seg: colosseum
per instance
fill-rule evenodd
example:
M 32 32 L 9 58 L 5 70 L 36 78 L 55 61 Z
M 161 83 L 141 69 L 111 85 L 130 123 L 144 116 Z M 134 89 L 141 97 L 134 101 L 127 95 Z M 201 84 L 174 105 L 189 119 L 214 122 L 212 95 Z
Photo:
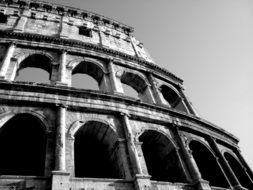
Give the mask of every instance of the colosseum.
M 201 118 L 197 113 L 189 100 L 184 94 L 183 81 L 172 73 L 158 66 L 152 59 L 142 44 L 133 35 L 133 28 L 114 20 L 98 14 L 75 8 L 38 1 L 16 0 L 0 0 L 0 152 L 0 190 L 166 190 L 253 190 L 253 174 L 240 152 L 237 138 L 221 128 Z M 43 83 L 19 79 L 29 67 L 45 72 L 47 77 Z M 86 78 L 77 88 L 74 79 L 77 75 L 90 77 L 95 81 L 97 89 L 90 90 Z M 134 89 L 137 96 L 127 93 L 127 88 Z

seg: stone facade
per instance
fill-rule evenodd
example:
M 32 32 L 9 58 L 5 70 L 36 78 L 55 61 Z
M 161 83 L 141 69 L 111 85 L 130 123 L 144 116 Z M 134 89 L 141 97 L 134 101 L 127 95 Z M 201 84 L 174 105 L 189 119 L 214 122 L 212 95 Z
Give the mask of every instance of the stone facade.
M 199 117 L 191 103 L 185 95 L 181 79 L 170 72 L 156 65 L 141 43 L 133 37 L 133 28 L 103 16 L 74 8 L 37 1 L 15 0 L 0 0 L 0 7 L 0 125 L 0 189 L 35 190 L 92 190 L 96 189 L 111 190 L 161 190 L 165 189 L 178 190 L 198 190 L 253 189 L 253 173 L 241 155 L 236 137 L 219 127 Z M 30 67 L 41 69 L 49 73 L 49 84 L 17 80 L 20 71 Z M 99 90 L 90 90 L 71 87 L 74 74 L 83 74 L 91 76 L 97 83 Z M 131 86 L 137 93 L 139 98 L 125 96 L 124 85 Z

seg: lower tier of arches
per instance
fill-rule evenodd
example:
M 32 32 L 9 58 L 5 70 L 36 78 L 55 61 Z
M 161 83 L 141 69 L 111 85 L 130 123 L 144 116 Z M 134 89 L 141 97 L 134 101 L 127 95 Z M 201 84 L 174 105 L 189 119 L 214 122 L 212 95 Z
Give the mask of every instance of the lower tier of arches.
M 66 119 L 76 114 L 75 112 L 67 114 L 67 108 L 63 106 L 59 106 L 52 110 L 44 110 L 49 120 L 40 117 L 33 112 L 12 113 L 11 115 L 5 114 L 0 120 L 0 149 L 1 153 L 0 162 L 0 186 L 7 183 L 8 176 L 15 186 L 15 184 L 11 178 L 18 178 L 23 179 L 23 183 L 16 183 L 21 186 L 27 183 L 27 179 L 42 180 L 44 184 L 48 184 L 48 178 L 52 175 L 52 185 L 60 185 L 66 182 L 65 186 L 74 190 L 77 183 L 87 187 L 90 181 L 98 181 L 98 184 L 102 181 L 117 183 L 115 181 L 130 184 L 136 189 L 145 189 L 144 186 L 151 188 L 156 188 L 170 187 L 192 189 L 196 188 L 206 190 L 201 186 L 206 186 L 213 189 L 228 189 L 237 186 L 251 189 L 253 184 L 250 171 L 243 164 L 238 157 L 227 151 L 221 154 L 226 161 L 231 170 L 229 172 L 224 170 L 224 163 L 220 162 L 213 148 L 204 141 L 192 139 L 189 143 L 182 146 L 180 144 L 183 139 L 182 135 L 177 136 L 175 130 L 172 126 L 161 131 L 158 126 L 151 128 L 147 122 L 148 127 L 135 126 L 136 122 L 126 115 L 110 116 L 104 116 L 109 120 L 99 119 L 100 115 L 93 113 L 93 117 L 88 120 L 80 121 L 69 124 Z M 140 133 L 133 134 L 135 128 L 141 128 Z M 48 131 L 49 127 L 56 126 L 51 132 Z M 232 181 L 230 175 L 234 175 L 236 182 Z M 203 183 L 200 187 L 196 186 L 196 182 Z M 117 122 L 112 122 L 112 118 L 118 118 Z M 58 167 L 58 162 L 65 166 Z M 7 180 L 1 181 L 2 178 Z

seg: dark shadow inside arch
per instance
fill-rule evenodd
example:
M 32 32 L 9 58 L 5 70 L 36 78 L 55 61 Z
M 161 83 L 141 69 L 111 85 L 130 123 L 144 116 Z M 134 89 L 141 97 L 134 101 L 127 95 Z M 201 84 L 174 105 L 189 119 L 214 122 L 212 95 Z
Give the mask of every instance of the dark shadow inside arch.
M 74 147 L 75 167 L 75 177 L 80 177 L 103 178 L 124 178 L 124 174 L 121 161 L 119 154 L 119 149 L 116 136 L 114 131 L 110 127 L 103 123 L 95 121 L 89 121 L 76 132 L 75 137 Z
M 72 87 L 74 87 L 86 89 L 98 90 L 102 84 L 102 82 L 104 74 L 103 70 L 100 67 L 93 63 L 89 62 L 84 62 L 84 61 L 80 63 L 73 69 L 72 74 Z
M 249 189 L 253 189 L 253 184 L 249 177 L 246 173 L 244 169 L 240 163 L 230 154 L 226 152 L 224 155 L 224 156 L 232 169 L 234 173 L 238 179 L 242 186 L 243 186 Z
M 180 111 L 187 112 L 187 110 L 185 106 L 182 101 L 181 97 L 173 90 L 167 86 L 166 85 L 162 85 L 161 88 L 161 92 L 163 96 L 163 97 L 166 101 L 171 107 L 176 109 Z
M 229 185 L 220 167 L 217 162 L 216 158 L 213 155 L 204 145 L 199 142 L 195 141 L 191 141 L 189 145 L 190 149 L 192 150 L 192 154 L 194 158 L 199 169 L 203 179 L 208 180 L 211 186 L 222 187 L 227 188 L 230 186 Z
M 158 132 L 151 130 L 149 130 L 145 132 L 139 137 L 139 141 L 143 142 L 142 147 L 143 152 L 147 167 L 148 171 L 151 176 L 151 180 L 163 181 L 174 182 L 187 182 L 186 179 L 182 166 L 179 159 L 178 155 L 174 146 L 168 138 L 164 135 Z
M 7 23 L 7 16 L 5 14 L 1 13 L 0 14 L 0 23 Z
M 45 167 L 46 141 L 46 136 L 41 122 L 35 117 L 31 115 L 27 114 L 18 114 L 5 123 L 0 130 L 0 150 L 1 154 L 0 159 L 0 175 L 13 175 L 36 176 L 43 176 Z
M 20 63 L 15 80 L 16 81 L 36 82 L 37 83 L 45 83 L 49 84 L 50 82 L 51 66 L 51 62 L 49 58 L 43 55 L 37 54 L 35 54 L 28 57 Z

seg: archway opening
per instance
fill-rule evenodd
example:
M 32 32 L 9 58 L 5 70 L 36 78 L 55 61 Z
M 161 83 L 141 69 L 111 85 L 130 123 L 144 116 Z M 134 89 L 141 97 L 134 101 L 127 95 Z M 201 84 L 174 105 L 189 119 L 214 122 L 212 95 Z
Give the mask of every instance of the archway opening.
M 125 95 L 138 99 L 145 101 L 145 92 L 147 85 L 144 79 L 142 78 L 138 75 L 134 73 L 128 72 L 124 72 L 122 76 L 121 77 L 121 81 L 124 92 Z
M 161 92 L 163 96 L 163 97 L 165 100 L 171 107 L 176 109 L 180 111 L 187 112 L 187 110 L 185 106 L 182 101 L 181 97 L 173 90 L 169 87 L 165 85 L 162 85 L 161 88 Z
M 77 88 L 86 89 L 95 90 L 99 90 L 99 88 L 98 84 L 96 80 L 90 76 L 86 74 L 81 74 L 80 73 L 72 75 L 72 81 L 71 79 L 72 83 L 71 86 Z
M 189 145 L 189 147 L 192 151 L 192 154 L 194 158 L 199 169 L 203 179 L 208 180 L 211 186 L 221 187 L 228 188 L 229 186 L 229 184 L 217 162 L 216 158 L 213 155 L 204 145 L 197 141 L 191 141 Z
M 225 154 L 224 152 L 224 156 L 225 158 L 228 162 L 234 173 L 238 179 L 242 186 L 243 186 L 249 189 L 253 189 L 253 184 L 249 177 L 246 173 L 244 169 L 240 163 L 230 154 L 226 152 Z
M 45 163 L 46 143 L 46 136 L 43 127 L 42 123 L 35 117 L 29 114 L 18 114 L 5 123 L 0 130 L 0 149 L 1 153 L 0 160 L 0 175 L 13 175 L 36 176 L 44 176 Z
M 119 149 L 117 141 L 117 137 L 114 131 L 107 125 L 101 122 L 95 121 L 89 121 L 78 130 L 75 135 L 74 149 L 75 155 L 74 153 L 75 161 L 75 176 L 78 177 L 104 178 L 124 178 L 124 173 L 122 167 L 121 169 L 122 163 L 119 153 Z
M 42 69 L 36 68 L 26 68 L 19 71 L 19 73 L 17 77 L 16 77 L 15 81 L 24 81 L 29 82 L 42 83 L 49 84 L 50 82 L 49 77 L 49 73 Z
M 164 135 L 158 132 L 151 130 L 146 130 L 139 138 L 139 142 L 143 142 L 142 147 L 142 149 L 146 163 L 148 171 L 151 176 L 151 180 L 163 181 L 174 182 L 187 182 L 186 179 L 184 172 L 177 153 L 175 148 L 171 141 Z
M 51 62 L 49 58 L 43 55 L 37 54 L 35 54 L 28 57 L 23 61 L 20 63 L 16 76 L 15 81 L 38 82 L 36 83 L 45 83 L 49 84 L 50 83 L 51 65 L 50 61 Z
M 124 95 L 137 99 L 139 99 L 139 96 L 137 91 L 130 86 L 123 83 L 122 85 L 124 93 Z
M 103 71 L 99 66 L 94 63 L 88 62 L 83 62 L 85 61 L 81 62 L 73 69 L 72 74 L 72 86 L 75 87 L 79 88 L 88 89 L 97 90 L 101 88 L 102 82 L 104 76 L 104 72 Z

